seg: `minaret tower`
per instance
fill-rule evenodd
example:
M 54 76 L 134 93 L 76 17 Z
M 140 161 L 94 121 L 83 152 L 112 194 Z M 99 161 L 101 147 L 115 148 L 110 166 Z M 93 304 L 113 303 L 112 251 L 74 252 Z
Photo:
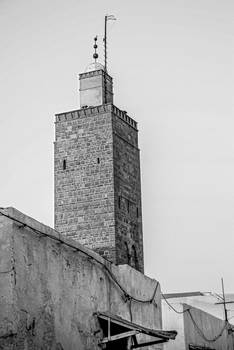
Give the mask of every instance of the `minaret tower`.
M 142 225 L 140 163 L 137 123 L 124 112 L 113 105 L 113 90 L 112 79 L 103 66 L 97 62 L 97 36 L 94 40 L 94 61 L 85 72 L 79 75 L 80 85 L 80 110 L 56 114 L 55 131 L 54 171 L 55 177 L 55 229 L 63 234 L 76 240 L 97 252 L 105 258 L 117 264 L 128 264 L 140 271 L 144 272 Z

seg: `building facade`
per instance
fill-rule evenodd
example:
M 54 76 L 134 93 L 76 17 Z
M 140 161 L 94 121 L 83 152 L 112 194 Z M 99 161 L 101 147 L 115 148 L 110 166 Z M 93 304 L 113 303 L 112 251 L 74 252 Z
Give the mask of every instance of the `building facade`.
M 162 350 L 162 344 L 176 339 L 177 331 L 162 331 L 161 294 L 159 282 L 144 275 L 141 198 L 140 164 L 137 123 L 113 104 L 113 92 L 112 79 L 101 65 L 95 63 L 88 71 L 80 75 L 80 101 L 81 109 L 56 115 L 54 168 L 55 182 L 55 230 L 50 228 L 12 208 L 0 208 L 0 349 L 9 350 L 94 350 L 103 349 L 110 350 L 149 349 Z
M 160 286 L 158 282 L 146 276 L 127 265 L 116 266 L 88 248 L 27 216 L 13 208 L 0 209 L 0 349 L 9 350 L 68 350 L 129 349 L 139 348 L 141 343 L 146 344 L 143 349 L 162 349 L 162 343 L 175 338 L 176 332 L 162 331 L 161 306 L 161 297 Z
M 140 271 L 144 271 L 141 198 L 140 160 L 138 141 L 138 134 L 137 123 L 124 112 L 113 105 L 113 92 L 112 79 L 104 70 L 101 65 L 94 65 L 91 71 L 80 74 L 80 101 L 81 109 L 56 115 L 55 134 L 54 168 L 55 180 L 55 229 L 63 234 L 76 240 L 97 252 L 105 258 L 117 264 L 128 264 Z

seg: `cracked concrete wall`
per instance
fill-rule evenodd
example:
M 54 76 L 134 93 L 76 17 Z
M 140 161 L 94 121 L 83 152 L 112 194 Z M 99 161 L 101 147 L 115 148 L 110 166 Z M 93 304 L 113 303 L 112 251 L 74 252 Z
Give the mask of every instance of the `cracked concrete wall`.
M 151 299 L 157 282 L 149 278 L 127 265 L 121 265 L 117 266 L 108 262 L 97 254 L 75 242 L 60 235 L 52 229 L 21 213 L 12 208 L 6 208 L 4 213 L 34 228 L 33 230 L 15 221 L 0 215 L 0 341 L 0 349 L 16 350 L 45 350 L 50 349 L 57 350 L 68 349 L 91 350 L 99 349 L 97 340 L 101 337 L 100 327 L 98 321 L 92 314 L 96 311 L 109 311 L 126 319 L 130 320 L 129 302 L 124 299 L 123 294 L 110 278 L 101 264 L 106 265 L 129 294 L 142 299 Z M 131 305 L 132 321 L 150 328 L 161 329 L 161 310 L 160 289 L 159 285 L 154 299 L 155 303 L 145 304 L 132 301 Z M 49 238 L 45 234 L 61 239 L 61 243 Z M 72 244 L 76 249 L 69 247 L 64 243 Z M 159 345 L 149 349 L 162 349 Z M 87 253 L 92 257 L 87 257 Z M 99 261 L 94 261 L 93 257 Z

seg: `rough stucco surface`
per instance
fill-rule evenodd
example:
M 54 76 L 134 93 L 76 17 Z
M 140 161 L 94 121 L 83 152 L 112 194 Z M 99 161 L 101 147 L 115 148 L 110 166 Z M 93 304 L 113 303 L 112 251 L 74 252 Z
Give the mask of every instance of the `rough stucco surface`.
M 215 342 L 211 342 L 204 339 L 204 337 L 200 335 L 197 329 L 191 319 L 188 313 L 184 313 L 184 326 L 186 349 L 188 349 L 190 344 L 194 344 L 202 346 L 206 346 L 218 350 L 233 350 L 233 337 L 232 333 L 230 334 L 225 330 L 222 335 L 222 336 L 218 338 Z M 205 336 L 208 340 L 213 339 L 220 333 L 224 325 L 224 321 L 217 318 L 199 309 L 192 307 L 190 311 L 193 318 L 196 324 L 202 331 Z M 188 309 L 188 305 L 184 304 L 184 308 Z
M 97 344 L 98 339 L 101 335 L 99 323 L 93 315 L 94 311 L 109 311 L 130 321 L 129 304 L 124 298 L 118 287 L 116 287 L 108 276 L 102 264 L 107 265 L 129 294 L 142 299 L 151 299 L 157 281 L 149 278 L 127 265 L 116 266 L 108 262 L 97 254 L 81 245 L 62 236 L 52 229 L 36 221 L 12 208 L 6 208 L 4 213 L 21 221 L 42 232 L 42 234 L 16 222 L 0 215 L 0 323 L 0 349 L 13 350 L 30 349 L 49 349 L 90 350 L 100 349 Z M 157 290 L 154 301 L 158 305 L 132 302 L 132 321 L 150 328 L 161 329 L 160 285 Z M 61 239 L 61 243 L 45 236 L 45 233 Z M 65 243 L 70 243 L 78 249 L 69 248 Z M 157 349 L 161 346 L 156 346 L 149 349 Z M 94 261 L 93 257 L 99 261 L 99 263 Z M 92 257 L 87 257 L 87 253 Z
M 220 337 L 214 342 L 207 341 L 202 337 L 200 332 L 193 322 L 191 318 L 187 312 L 179 314 L 175 313 L 167 304 L 164 300 L 162 303 L 162 313 L 163 329 L 167 330 L 171 329 L 175 329 L 178 333 L 175 341 L 164 344 L 163 350 L 189 350 L 189 344 L 200 346 L 206 346 L 207 348 L 219 350 L 233 350 L 233 334 L 228 335 L 227 331 L 225 330 L 221 337 Z M 189 309 L 196 324 L 202 332 L 205 337 L 210 340 L 214 339 L 221 331 L 224 325 L 224 321 L 215 317 L 212 315 L 190 305 L 172 301 L 174 300 L 168 299 L 169 303 L 172 304 L 175 309 L 180 312 Z
M 162 301 L 162 319 L 163 329 L 167 330 L 171 329 L 175 329 L 178 333 L 176 338 L 175 341 L 166 343 L 163 348 L 165 350 L 186 350 L 185 344 L 184 331 L 184 323 L 183 314 L 179 314 L 175 313 L 167 303 L 163 300 Z M 183 310 L 183 305 L 179 304 L 175 304 L 177 306 L 173 305 L 178 312 L 182 312 Z M 171 302 L 170 299 L 167 301 Z

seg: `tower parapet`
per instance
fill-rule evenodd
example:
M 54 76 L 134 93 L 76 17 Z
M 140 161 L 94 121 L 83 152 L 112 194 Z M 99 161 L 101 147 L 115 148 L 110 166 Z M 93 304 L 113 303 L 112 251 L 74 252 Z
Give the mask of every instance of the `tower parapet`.
M 55 115 L 56 119 L 56 122 L 68 120 L 75 120 L 73 119 L 81 118 L 85 116 L 94 115 L 98 113 L 112 112 L 132 127 L 137 130 L 137 123 L 135 120 L 128 116 L 127 112 L 121 110 L 112 104 L 104 104 L 106 105 L 101 105 L 84 109 L 73 110 L 71 111 L 59 113 Z

